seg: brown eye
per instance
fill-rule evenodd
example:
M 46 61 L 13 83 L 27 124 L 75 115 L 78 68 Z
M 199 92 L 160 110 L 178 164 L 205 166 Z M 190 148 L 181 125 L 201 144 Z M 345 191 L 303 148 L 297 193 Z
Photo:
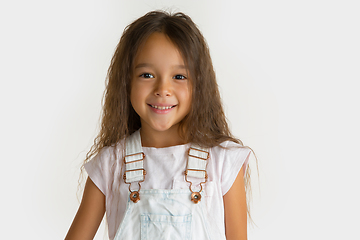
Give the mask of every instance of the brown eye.
M 172 78 L 179 80 L 183 80 L 188 79 L 184 76 L 179 74 L 177 75 L 176 75 Z
M 144 73 L 140 75 L 140 77 L 147 78 L 154 78 L 154 76 L 152 74 L 148 73 Z

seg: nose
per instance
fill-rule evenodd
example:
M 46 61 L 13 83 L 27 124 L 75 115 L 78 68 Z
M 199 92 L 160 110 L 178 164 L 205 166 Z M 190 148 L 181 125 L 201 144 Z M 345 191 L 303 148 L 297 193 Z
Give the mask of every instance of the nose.
M 166 79 L 159 79 L 157 82 L 156 88 L 155 89 L 154 94 L 159 97 L 168 97 L 172 95 L 172 88 L 171 81 Z

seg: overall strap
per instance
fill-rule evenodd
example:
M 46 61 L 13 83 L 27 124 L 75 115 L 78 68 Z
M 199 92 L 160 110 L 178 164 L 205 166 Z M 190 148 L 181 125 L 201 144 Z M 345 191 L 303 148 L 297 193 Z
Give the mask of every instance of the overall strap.
M 188 151 L 188 156 L 187 167 L 185 173 L 185 180 L 190 184 L 189 188 L 192 193 L 191 198 L 191 200 L 195 203 L 196 203 L 201 200 L 201 196 L 200 192 L 202 191 L 202 183 L 206 183 L 208 176 L 206 170 L 207 163 L 209 158 L 209 149 L 207 148 L 203 148 L 197 145 L 193 144 L 192 144 Z M 200 191 L 196 192 L 195 193 L 192 189 L 192 182 L 187 178 L 190 177 L 196 178 L 204 180 L 200 183 L 200 187 L 201 187 Z
M 141 187 L 140 183 L 144 181 L 146 173 L 143 162 L 145 155 L 143 152 L 141 142 L 140 129 L 131 135 L 126 139 L 126 145 L 124 161 L 125 167 L 125 172 L 123 176 L 125 183 L 129 184 L 130 198 L 134 203 L 140 200 L 140 194 L 139 192 Z M 189 188 L 192 193 L 191 196 L 191 200 L 195 203 L 201 200 L 202 183 L 206 183 L 208 176 L 206 170 L 207 164 L 209 157 L 209 148 L 203 148 L 197 145 L 192 144 L 188 151 L 188 155 L 187 166 L 185 172 L 185 180 L 190 184 Z M 201 189 L 197 192 L 192 191 L 192 182 L 187 178 L 189 177 L 190 177 L 204 180 L 200 184 Z M 131 191 L 131 183 L 135 183 L 133 182 L 137 182 L 139 187 L 137 191 Z
M 146 172 L 144 168 L 144 164 L 143 162 L 145 155 L 142 149 L 141 142 L 140 131 L 138 130 L 127 138 L 126 141 L 125 158 L 124 156 L 125 172 L 123 177 L 126 184 L 130 184 L 129 187 L 130 192 L 131 192 L 130 197 L 132 201 L 136 202 L 140 200 L 139 193 L 141 187 L 140 182 L 144 182 Z M 138 182 L 139 188 L 137 191 L 132 191 L 131 188 L 131 183 Z

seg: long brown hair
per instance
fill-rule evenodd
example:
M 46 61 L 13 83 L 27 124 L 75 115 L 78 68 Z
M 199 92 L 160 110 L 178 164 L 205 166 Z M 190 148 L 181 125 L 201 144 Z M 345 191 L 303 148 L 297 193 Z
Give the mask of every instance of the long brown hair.
M 141 44 L 154 32 L 160 32 L 166 35 L 178 48 L 191 75 L 192 97 L 190 113 L 180 122 L 179 132 L 186 142 L 196 143 L 204 147 L 218 146 L 223 142 L 227 140 L 233 141 L 242 145 L 241 141 L 233 136 L 229 129 L 223 109 L 208 46 L 202 34 L 190 17 L 182 13 L 171 14 L 163 11 L 152 11 L 141 17 L 126 27 L 114 54 L 109 68 L 104 99 L 100 133 L 97 136 L 91 149 L 87 154 L 85 162 L 100 152 L 103 147 L 113 146 L 137 130 L 141 127 L 140 118 L 133 108 L 130 102 L 130 92 L 133 61 Z M 246 172 L 245 184 L 249 186 L 249 171 Z

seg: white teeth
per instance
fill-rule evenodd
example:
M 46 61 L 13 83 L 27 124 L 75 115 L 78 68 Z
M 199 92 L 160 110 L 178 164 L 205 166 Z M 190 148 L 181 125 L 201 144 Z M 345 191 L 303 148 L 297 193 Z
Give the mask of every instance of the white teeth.
M 172 108 L 172 106 L 160 107 L 162 106 L 151 105 L 153 108 L 161 110 L 164 110 Z

